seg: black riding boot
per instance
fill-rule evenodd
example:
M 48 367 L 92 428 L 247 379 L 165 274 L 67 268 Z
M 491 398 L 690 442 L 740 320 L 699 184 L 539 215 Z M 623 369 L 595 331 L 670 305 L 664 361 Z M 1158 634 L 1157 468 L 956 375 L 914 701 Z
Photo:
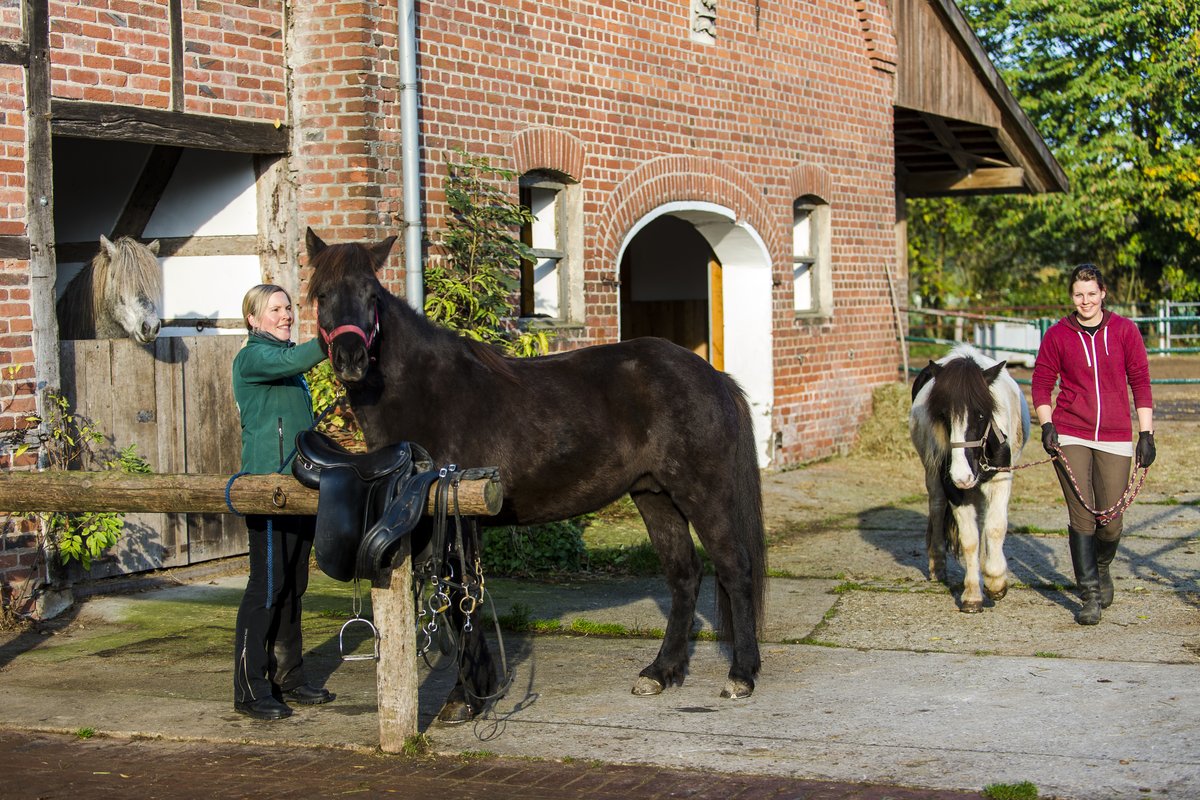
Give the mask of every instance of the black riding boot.
M 1069 528 L 1069 545 L 1076 582 L 1082 605 L 1075 618 L 1077 623 L 1083 625 L 1096 625 L 1101 619 L 1100 586 L 1096 555 L 1095 536 L 1081 534 Z
M 1110 566 L 1114 559 L 1117 552 L 1120 536 L 1109 542 L 1096 537 L 1095 548 L 1100 590 L 1100 608 L 1107 608 L 1112 604 L 1114 597 L 1114 586 L 1110 571 Z

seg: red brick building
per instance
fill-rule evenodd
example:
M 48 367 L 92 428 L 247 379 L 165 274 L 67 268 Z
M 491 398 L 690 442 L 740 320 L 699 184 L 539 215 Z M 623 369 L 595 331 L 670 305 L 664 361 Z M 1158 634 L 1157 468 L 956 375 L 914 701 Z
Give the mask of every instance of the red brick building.
M 540 258 L 523 277 L 523 317 L 556 330 L 560 348 L 664 334 L 702 354 L 743 382 L 756 411 L 762 464 L 779 467 L 846 450 L 869 409 L 872 389 L 900 377 L 899 312 L 906 296 L 904 197 L 954 193 L 1065 190 L 1063 174 L 1000 80 L 952 0 L 648 0 L 595 3 L 452 0 L 416 3 L 177 0 L 25 0 L 0 7 L 0 424 L 12 454 L 25 418 L 62 379 L 53 304 L 63 261 L 85 261 L 98 235 L 157 235 L 177 286 L 218 285 L 237 300 L 252 281 L 219 270 L 236 259 L 258 266 L 259 276 L 301 289 L 304 278 L 302 239 L 306 225 L 331 242 L 402 235 L 384 279 L 404 294 L 446 215 L 441 196 L 447 160 L 457 147 L 520 175 L 510 189 L 539 213 L 528 235 Z M 246 165 L 240 198 L 253 197 L 224 235 L 206 233 L 205 222 L 173 229 L 163 207 L 188 175 L 211 177 L 216 156 Z M 125 192 L 106 197 L 99 171 L 124 164 Z M 13 533 L 0 556 L 0 569 L 26 557 L 27 540 Z M 405 177 L 419 188 L 420 207 L 405 209 Z M 404 131 L 401 111 L 415 100 L 419 124 Z M 178 319 L 203 319 L 205 310 L 179 307 Z M 96 222 L 81 197 L 111 212 Z M 405 147 L 410 155 L 420 174 L 405 176 Z M 230 217 L 231 199 L 210 218 Z M 16 465 L 35 463 L 36 445 Z M 416 70 L 405 79 L 409 52 Z

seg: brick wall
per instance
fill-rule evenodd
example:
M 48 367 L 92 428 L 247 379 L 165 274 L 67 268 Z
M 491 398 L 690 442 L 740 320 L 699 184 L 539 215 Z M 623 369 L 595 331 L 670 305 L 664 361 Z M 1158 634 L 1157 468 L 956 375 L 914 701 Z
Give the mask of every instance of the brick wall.
M 774 268 L 775 428 L 783 433 L 783 461 L 801 461 L 847 448 L 869 406 L 871 388 L 896 376 L 898 359 L 887 278 L 895 260 L 892 115 L 894 45 L 881 3 L 802 2 L 718 5 L 717 44 L 709 47 L 689 41 L 687 0 L 586 3 L 457 0 L 423 6 L 420 19 L 423 140 L 429 170 L 425 180 L 428 225 L 435 230 L 446 216 L 441 200 L 442 154 L 455 146 L 522 170 L 534 167 L 528 130 L 549 129 L 569 135 L 582 150 L 585 225 L 586 344 L 617 339 L 617 290 L 613 283 L 619 242 L 639 215 L 672 200 L 711 201 L 734 209 L 766 242 Z M 802 166 L 829 175 L 835 306 L 831 317 L 812 322 L 794 319 L 791 298 L 790 231 L 795 169 Z
M 399 86 L 396 4 L 366 2 L 302 3 L 293 8 L 291 61 L 293 85 L 292 122 L 296 132 L 290 165 L 297 176 L 297 215 L 300 233 L 310 226 L 327 242 L 374 241 L 399 232 L 402 219 L 398 92 Z M 403 290 L 401 246 L 397 246 L 381 276 L 387 285 Z M 311 319 L 302 316 L 302 330 L 312 331 Z

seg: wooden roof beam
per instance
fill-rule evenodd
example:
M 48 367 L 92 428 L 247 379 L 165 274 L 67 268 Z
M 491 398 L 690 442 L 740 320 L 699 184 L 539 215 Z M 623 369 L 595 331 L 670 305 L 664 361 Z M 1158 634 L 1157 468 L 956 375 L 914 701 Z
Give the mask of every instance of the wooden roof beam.
M 955 194 L 967 192 L 978 194 L 995 193 L 1008 193 L 1028 191 L 1025 170 L 1019 167 L 978 168 L 972 171 L 961 171 L 934 173 L 910 173 L 905 179 L 904 191 L 910 197 L 922 197 Z

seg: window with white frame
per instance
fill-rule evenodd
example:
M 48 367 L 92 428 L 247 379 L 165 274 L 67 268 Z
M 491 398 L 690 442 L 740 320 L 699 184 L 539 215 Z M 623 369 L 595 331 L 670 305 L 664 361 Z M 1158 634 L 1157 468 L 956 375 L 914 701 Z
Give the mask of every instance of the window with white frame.
M 529 172 L 520 181 L 520 203 L 530 211 L 534 218 L 522 231 L 522 241 L 532 249 L 534 259 L 523 264 L 521 279 L 521 317 L 542 317 L 557 320 L 565 318 L 567 309 L 565 299 L 567 257 L 566 234 L 566 185 L 545 175 Z
M 799 198 L 793 204 L 792 248 L 793 254 L 793 306 L 796 314 L 816 314 L 829 313 L 832 305 L 832 289 L 830 281 L 829 232 L 829 206 L 821 198 L 812 195 Z

